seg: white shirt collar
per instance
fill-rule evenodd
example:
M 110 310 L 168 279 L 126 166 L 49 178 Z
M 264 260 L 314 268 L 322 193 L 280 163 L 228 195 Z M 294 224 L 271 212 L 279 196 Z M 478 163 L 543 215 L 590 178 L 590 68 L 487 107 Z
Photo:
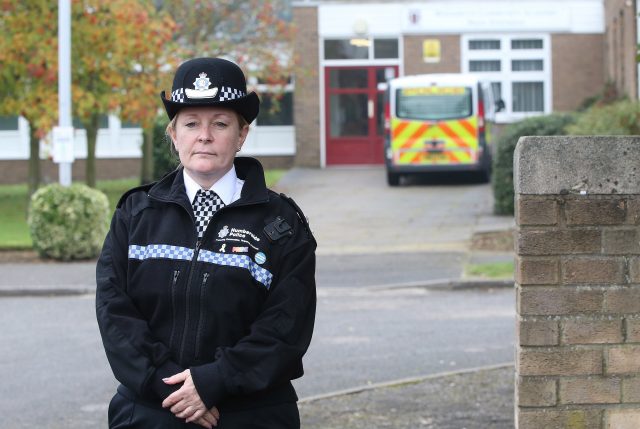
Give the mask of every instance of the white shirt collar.
M 221 199 L 225 205 L 228 205 L 240 198 L 240 196 L 244 181 L 238 178 L 236 173 L 235 166 L 232 165 L 231 169 L 213 185 L 210 189 L 214 191 Z M 187 172 L 184 168 L 183 173 L 185 188 L 189 201 L 193 203 L 197 191 L 202 188 Z

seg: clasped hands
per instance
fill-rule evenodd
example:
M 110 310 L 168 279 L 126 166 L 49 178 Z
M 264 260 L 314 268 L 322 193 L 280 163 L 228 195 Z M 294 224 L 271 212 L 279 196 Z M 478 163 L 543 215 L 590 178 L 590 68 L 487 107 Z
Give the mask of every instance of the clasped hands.
M 179 389 L 167 397 L 162 403 L 163 408 L 169 408 L 172 413 L 177 417 L 181 419 L 185 419 L 187 423 L 195 423 L 205 428 L 210 429 L 217 425 L 220 415 L 219 411 L 215 406 L 208 410 L 198 394 L 192 379 L 189 368 L 184 371 L 167 378 L 163 379 L 164 383 L 172 385 L 183 383 Z

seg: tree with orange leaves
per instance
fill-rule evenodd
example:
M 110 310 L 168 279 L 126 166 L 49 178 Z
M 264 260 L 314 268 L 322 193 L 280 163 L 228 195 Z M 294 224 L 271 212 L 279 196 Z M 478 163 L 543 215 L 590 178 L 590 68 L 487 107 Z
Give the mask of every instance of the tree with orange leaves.
M 154 9 L 149 9 L 138 18 L 145 22 L 145 41 L 133 34 L 128 37 L 121 37 L 129 42 L 126 55 L 131 59 L 133 66 L 125 75 L 124 89 L 119 104 L 119 114 L 122 119 L 141 125 L 143 132 L 142 161 L 141 172 L 141 183 L 147 183 L 154 179 L 153 162 L 153 153 L 154 123 L 160 109 L 159 96 L 160 89 L 171 84 L 170 68 L 165 65 L 176 62 L 175 51 L 175 45 L 171 42 L 176 26 L 173 20 L 164 12 Z
M 290 10 L 289 2 L 285 0 L 220 0 L 216 1 L 196 0 L 160 0 L 156 3 L 170 14 L 178 26 L 175 36 L 182 59 L 209 56 L 213 57 L 222 56 L 234 60 L 254 78 L 281 89 L 288 83 L 293 71 L 293 57 L 292 52 L 293 28 L 289 18 Z
M 2 36 L 0 42 L 0 113 L 7 115 L 22 115 L 30 124 L 30 150 L 28 184 L 30 196 L 40 184 L 40 169 L 39 142 L 51 129 L 57 120 L 58 97 L 57 90 L 57 39 L 52 36 L 57 35 L 57 19 L 56 8 L 52 7 L 51 1 L 43 0 L 26 2 L 5 0 L 0 3 L 0 28 Z
M 158 13 L 147 0 L 72 0 L 72 105 L 74 118 L 81 122 L 86 131 L 87 139 L 86 182 L 95 187 L 95 150 L 100 117 L 112 113 L 118 113 L 125 119 L 139 123 L 149 129 L 159 107 L 157 96 L 162 84 L 162 66 L 170 61 L 167 54 L 173 51 L 167 44 L 171 39 L 174 27 L 173 21 L 165 15 Z M 57 3 L 50 0 L 3 0 L 0 4 L 0 26 L 3 36 L 0 40 L 0 108 L 4 114 L 25 116 L 31 126 L 30 189 L 35 190 L 39 182 L 39 140 L 49 132 L 57 120 Z
M 173 33 L 173 22 L 166 14 L 158 13 L 148 1 L 114 0 L 85 0 L 73 2 L 72 48 L 73 80 L 73 101 L 75 114 L 83 124 L 87 132 L 88 155 L 87 162 L 87 184 L 95 186 L 95 147 L 100 115 L 116 111 L 122 118 L 141 124 L 145 130 L 152 129 L 152 124 L 158 110 L 157 94 L 163 78 L 162 68 L 172 50 L 168 44 Z M 145 152 L 144 160 L 150 159 L 148 152 L 149 142 L 142 147 Z

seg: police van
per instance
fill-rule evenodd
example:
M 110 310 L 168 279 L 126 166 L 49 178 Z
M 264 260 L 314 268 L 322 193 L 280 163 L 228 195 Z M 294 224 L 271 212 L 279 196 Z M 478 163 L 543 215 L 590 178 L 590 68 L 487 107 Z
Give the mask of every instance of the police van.
M 495 101 L 490 84 L 471 74 L 428 74 L 396 78 L 387 82 L 385 113 L 385 158 L 388 185 L 397 186 L 403 176 L 439 171 L 461 172 L 466 171 L 476 172 L 485 180 L 489 180 L 491 169 L 491 126 L 495 118 L 495 113 L 504 107 L 502 100 Z

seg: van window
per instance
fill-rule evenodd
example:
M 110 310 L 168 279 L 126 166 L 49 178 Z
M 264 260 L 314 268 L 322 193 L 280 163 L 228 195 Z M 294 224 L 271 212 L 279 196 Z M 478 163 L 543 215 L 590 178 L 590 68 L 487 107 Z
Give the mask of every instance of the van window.
M 464 118 L 472 115 L 472 105 L 471 88 L 465 87 L 434 87 L 427 87 L 403 88 L 397 90 L 396 95 L 396 116 L 400 118 L 422 120 L 436 120 Z

